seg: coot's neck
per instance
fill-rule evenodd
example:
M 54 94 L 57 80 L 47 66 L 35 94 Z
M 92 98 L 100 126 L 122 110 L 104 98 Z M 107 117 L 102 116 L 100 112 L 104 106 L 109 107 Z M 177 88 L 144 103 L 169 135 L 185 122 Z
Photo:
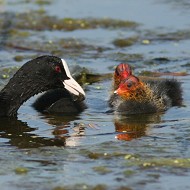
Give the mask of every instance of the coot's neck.
M 0 93 L 0 116 L 11 116 L 15 117 L 17 115 L 17 111 L 22 104 L 31 97 L 40 92 L 48 90 L 48 89 L 44 83 L 46 82 L 44 81 L 43 80 L 43 76 L 39 76 L 40 78 L 40 80 L 29 77 L 32 75 L 24 75 L 17 73 L 16 73 L 12 79 L 10 79 L 9 83 L 4 87 Z

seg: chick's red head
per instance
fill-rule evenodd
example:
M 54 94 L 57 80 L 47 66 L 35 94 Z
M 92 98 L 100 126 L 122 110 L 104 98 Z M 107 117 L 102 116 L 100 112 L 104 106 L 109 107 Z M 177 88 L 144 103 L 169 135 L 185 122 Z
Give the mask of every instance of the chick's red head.
M 126 80 L 131 74 L 132 76 L 132 71 L 130 66 L 128 65 L 130 64 L 125 63 L 121 63 L 116 67 L 114 75 L 114 89 L 117 89 L 122 80 L 123 81 Z
M 120 83 L 118 89 L 114 92 L 117 94 L 121 97 L 126 100 L 131 99 L 137 99 L 135 100 L 142 98 L 143 98 L 145 88 L 144 87 L 144 83 L 139 80 L 140 79 L 132 75 L 131 74 L 128 78 Z

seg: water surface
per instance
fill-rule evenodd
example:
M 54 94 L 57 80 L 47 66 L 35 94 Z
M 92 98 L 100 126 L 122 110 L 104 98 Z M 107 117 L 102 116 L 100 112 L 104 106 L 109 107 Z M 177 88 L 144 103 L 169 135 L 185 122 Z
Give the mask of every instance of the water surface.
M 1 148 L 0 161 L 1 166 L 0 173 L 0 182 L 2 190 L 19 189 L 47 189 L 51 190 L 64 189 L 144 189 L 148 190 L 155 189 L 190 189 L 189 179 L 190 175 L 190 128 L 190 103 L 189 68 L 190 43 L 189 28 L 190 24 L 189 17 L 189 1 L 154 0 L 128 1 L 120 0 L 116 1 L 108 0 L 102 1 L 72 0 L 40 1 L 6 0 L 0 2 L 1 22 L 0 21 L 1 31 L 0 62 L 2 75 L 0 83 L 2 88 L 17 69 L 28 60 L 43 54 L 53 54 L 65 58 L 70 67 L 77 65 L 84 67 L 97 74 L 113 73 L 114 66 L 121 62 L 129 62 L 133 67 L 137 75 L 145 71 L 156 72 L 185 72 L 187 75 L 175 77 L 181 82 L 183 90 L 183 106 L 170 108 L 167 112 L 159 114 L 129 116 L 122 118 L 107 112 L 109 108 L 107 104 L 112 83 L 110 78 L 89 84 L 83 86 L 86 92 L 86 103 L 88 107 L 85 111 L 77 115 L 65 116 L 44 115 L 34 110 L 31 105 L 36 97 L 31 98 L 19 110 L 18 119 L 1 119 L 0 126 L 0 144 Z M 77 28 L 48 29 L 42 27 L 43 22 L 36 26 L 34 16 L 38 14 L 33 11 L 40 13 L 39 20 L 43 17 L 49 19 L 53 16 L 56 21 L 65 17 L 75 19 L 87 19 L 91 18 L 100 19 L 98 24 L 94 27 L 85 28 L 83 20 Z M 105 26 L 99 24 L 106 18 L 135 22 L 136 27 L 129 27 L 113 26 L 113 20 Z M 117 39 L 127 39 L 135 36 L 135 41 L 132 45 L 124 47 L 115 46 L 113 41 Z M 18 16 L 24 12 L 26 16 Z M 31 25 L 25 26 L 26 21 Z

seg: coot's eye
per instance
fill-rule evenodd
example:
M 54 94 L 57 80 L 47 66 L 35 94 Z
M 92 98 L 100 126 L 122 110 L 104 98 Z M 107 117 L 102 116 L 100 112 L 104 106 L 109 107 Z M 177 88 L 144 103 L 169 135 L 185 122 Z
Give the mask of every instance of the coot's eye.
M 60 66 L 55 66 L 55 70 L 57 73 L 61 73 L 61 69 Z

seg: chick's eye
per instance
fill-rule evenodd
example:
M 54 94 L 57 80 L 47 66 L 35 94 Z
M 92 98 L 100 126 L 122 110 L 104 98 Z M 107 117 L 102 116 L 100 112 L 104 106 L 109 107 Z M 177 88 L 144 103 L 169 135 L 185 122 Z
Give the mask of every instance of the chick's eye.
M 133 84 L 130 80 L 127 84 L 128 89 L 129 88 L 132 87 Z
M 55 66 L 55 70 L 57 73 L 61 73 L 61 69 L 60 66 Z
M 118 77 L 119 75 L 118 67 L 115 71 L 115 73 Z

